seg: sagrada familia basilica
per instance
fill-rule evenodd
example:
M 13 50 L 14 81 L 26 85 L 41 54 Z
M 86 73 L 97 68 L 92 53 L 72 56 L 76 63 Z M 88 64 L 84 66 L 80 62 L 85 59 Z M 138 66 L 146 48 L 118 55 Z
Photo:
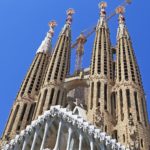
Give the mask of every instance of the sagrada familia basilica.
M 81 56 L 83 52 L 83 45 L 86 41 L 86 37 L 82 34 L 77 41 L 77 69 L 73 75 L 70 75 L 70 57 L 72 44 L 71 41 L 71 27 L 74 10 L 70 8 L 67 12 L 67 18 L 65 24 L 60 32 L 55 48 L 52 48 L 51 43 L 56 22 L 52 21 L 49 23 L 50 29 L 36 53 L 35 57 L 22 84 L 12 108 L 1 139 L 0 144 L 1 150 L 150 150 L 150 127 L 148 117 L 145 95 L 139 69 L 132 45 L 132 42 L 125 22 L 124 9 L 122 6 L 115 9 L 119 17 L 118 22 L 118 30 L 115 48 L 111 45 L 109 28 L 107 24 L 106 8 L 107 4 L 104 2 L 100 2 L 100 17 L 95 28 L 95 38 L 92 51 L 91 62 L 89 68 L 81 69 Z

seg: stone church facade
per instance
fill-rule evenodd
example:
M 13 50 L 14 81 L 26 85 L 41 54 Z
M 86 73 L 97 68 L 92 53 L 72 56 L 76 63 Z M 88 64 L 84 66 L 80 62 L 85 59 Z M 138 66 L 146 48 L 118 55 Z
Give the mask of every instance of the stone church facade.
M 150 129 L 145 96 L 140 73 L 129 33 L 126 26 L 123 8 L 121 7 L 117 9 L 119 16 L 119 23 L 117 35 L 117 42 L 116 47 L 112 47 L 110 37 L 110 32 L 107 24 L 105 7 L 107 3 L 103 2 L 100 5 L 100 17 L 97 24 L 95 32 L 95 38 L 93 46 L 90 68 L 83 69 L 73 75 L 69 75 L 70 69 L 71 39 L 71 31 L 72 17 L 74 13 L 73 9 L 68 9 L 66 22 L 60 33 L 55 47 L 53 51 L 51 44 L 52 39 L 56 22 L 52 21 L 49 23 L 50 29 L 39 48 L 23 82 L 14 103 L 1 139 L 1 145 L 2 149 L 17 150 L 26 150 L 31 149 L 42 150 L 46 149 L 63 150 L 83 150 L 88 149 L 95 150 L 104 149 L 141 150 L 150 150 Z

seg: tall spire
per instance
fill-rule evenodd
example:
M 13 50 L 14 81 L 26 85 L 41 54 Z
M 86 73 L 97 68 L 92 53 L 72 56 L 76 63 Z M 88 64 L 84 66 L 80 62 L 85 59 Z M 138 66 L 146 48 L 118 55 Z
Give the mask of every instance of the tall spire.
M 50 57 L 49 52 L 51 49 L 51 40 L 54 33 L 54 27 L 56 26 L 56 22 L 54 21 L 52 21 L 49 23 L 50 29 L 45 39 L 42 43 L 36 54 L 34 59 L 23 82 L 17 96 L 14 104 L 4 132 L 3 135 L 3 140 L 9 140 L 17 133 L 18 133 L 27 126 L 31 122 L 37 99 L 37 94 L 38 96 L 41 87 L 43 83 L 44 78 L 48 64 Z
M 125 9 L 124 7 L 118 7 L 116 10 L 116 11 L 119 15 L 119 25 L 117 35 L 117 50 L 118 48 L 117 57 L 118 60 L 117 67 L 120 67 L 117 70 L 117 80 L 122 81 L 131 81 L 139 85 L 141 89 L 142 88 L 143 88 L 139 69 L 134 52 L 131 41 L 130 36 L 125 23 L 125 19 L 124 15 Z
M 96 34 L 93 49 L 93 51 L 91 63 L 91 75 L 97 74 L 108 77 L 108 78 L 112 78 L 112 68 L 111 63 L 112 59 L 111 46 L 109 30 L 107 26 L 106 17 L 106 13 L 105 9 L 107 5 L 107 3 L 105 2 L 101 2 L 99 5 L 99 6 L 101 10 L 100 12 L 101 16 L 99 21 L 98 22 L 96 29 Z
M 49 31 L 48 31 L 46 36 L 44 40 L 42 42 L 40 46 L 37 51 L 37 53 L 50 53 L 52 49 L 51 43 L 53 35 L 54 35 L 54 29 L 56 25 L 57 25 L 55 21 L 51 21 L 50 23 L 49 21 L 49 27 L 50 27 Z
M 107 116 L 110 111 L 110 98 L 109 91 L 111 91 L 112 75 L 112 55 L 110 37 L 109 29 L 107 25 L 105 7 L 106 9 L 107 3 L 102 1 L 99 5 L 100 9 L 100 18 L 97 25 L 95 39 L 93 48 L 92 55 L 90 70 L 90 85 L 89 90 L 88 109 L 88 120 L 95 124 L 97 122 L 96 115 L 101 117 L 104 118 L 102 127 L 103 127 L 103 125 L 108 123 L 110 126 L 106 127 L 106 128 L 110 129 L 111 127 L 111 123 L 108 119 L 107 121 L 108 116 Z M 97 113 L 101 113 L 101 116 L 99 114 Z M 102 116 L 102 112 L 103 112 L 103 116 Z
M 145 97 L 142 84 L 141 76 L 132 45 L 131 39 L 125 23 L 125 19 L 124 15 L 123 15 L 125 11 L 123 7 L 118 7 L 116 11 L 119 15 L 119 24 L 117 36 L 116 58 L 117 58 L 116 62 L 117 74 L 115 89 L 117 99 L 116 99 L 118 111 L 117 114 L 118 118 L 117 119 L 118 137 L 120 137 L 124 134 L 124 138 L 120 139 L 120 142 L 125 143 L 130 145 L 130 147 L 134 146 L 138 143 L 140 143 L 139 139 L 142 139 L 146 144 L 148 135 L 147 132 L 148 120 L 145 101 Z M 131 129 L 134 129 L 134 132 L 136 132 L 139 134 L 133 136 L 133 133 L 131 133 Z M 128 137 L 128 141 L 122 140 Z M 118 128 L 121 126 L 123 128 Z M 129 123 L 127 121 L 128 119 Z M 141 129 L 142 126 L 142 131 Z M 144 137 L 143 135 L 144 132 Z
M 44 112 L 43 111 L 47 110 L 49 109 L 51 105 L 62 105 L 64 104 L 63 97 L 65 90 L 64 86 L 63 88 L 63 83 L 69 71 L 70 64 L 70 60 L 71 42 L 71 31 L 72 15 L 74 14 L 74 10 L 73 9 L 69 9 L 67 12 L 67 17 L 66 22 L 61 32 L 60 33 L 50 61 L 46 75 L 43 87 L 40 93 L 41 97 L 40 97 L 35 117 L 36 117 Z M 52 94 L 47 94 L 47 91 Z M 44 94 L 44 99 L 43 97 Z

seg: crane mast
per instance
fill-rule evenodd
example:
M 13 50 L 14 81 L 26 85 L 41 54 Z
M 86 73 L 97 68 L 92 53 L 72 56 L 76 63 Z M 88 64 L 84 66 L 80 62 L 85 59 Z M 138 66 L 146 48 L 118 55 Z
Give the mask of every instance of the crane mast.
M 73 43 L 71 47 L 72 49 L 75 48 L 76 50 L 76 55 L 75 70 L 75 74 L 79 75 L 77 74 L 81 73 L 79 72 L 82 71 L 82 60 L 84 52 L 84 45 L 87 41 L 87 40 L 96 30 L 96 26 L 95 24 L 92 28 L 88 29 L 86 29 L 80 33 L 79 37 L 77 38 L 75 43 Z M 119 10 L 124 8 L 129 4 L 131 4 L 131 0 L 125 0 L 121 5 L 114 10 L 115 11 L 111 13 L 106 19 L 106 21 L 108 21 L 117 14 L 118 14 L 118 12 Z M 101 2 L 101 5 L 106 5 L 104 4 L 108 5 L 104 2 Z

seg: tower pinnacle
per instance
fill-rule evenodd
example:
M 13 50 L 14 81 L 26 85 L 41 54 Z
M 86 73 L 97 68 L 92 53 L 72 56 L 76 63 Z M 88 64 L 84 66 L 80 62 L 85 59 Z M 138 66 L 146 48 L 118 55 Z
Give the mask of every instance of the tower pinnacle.
M 121 6 L 116 9 L 116 13 L 119 14 L 119 20 L 118 18 L 119 24 L 117 36 L 117 40 L 118 40 L 123 37 L 125 37 L 130 38 L 127 28 L 126 29 L 125 18 L 124 14 L 125 12 L 125 8 L 122 6 Z
M 51 41 L 54 34 L 54 29 L 57 24 L 56 21 L 52 20 L 54 21 L 50 21 L 48 25 L 49 25 L 50 28 L 48 32 L 47 33 L 46 37 L 45 38 L 42 42 L 38 50 L 37 49 L 37 53 L 41 53 L 39 52 L 44 53 L 49 53 L 51 50 Z
M 72 21 L 72 16 L 75 12 L 74 9 L 70 8 L 69 8 L 66 13 L 67 13 L 67 15 L 66 24 L 67 24 L 71 25 Z
M 101 12 L 101 16 L 106 14 L 105 9 L 107 7 L 107 3 L 103 1 L 104 2 L 100 2 L 99 5 L 99 7 L 101 10 L 100 14 Z
M 107 27 L 106 18 L 106 13 L 105 8 L 107 7 L 107 3 L 105 2 L 101 2 L 100 4 L 99 2 L 100 14 L 99 26 L 103 26 Z

